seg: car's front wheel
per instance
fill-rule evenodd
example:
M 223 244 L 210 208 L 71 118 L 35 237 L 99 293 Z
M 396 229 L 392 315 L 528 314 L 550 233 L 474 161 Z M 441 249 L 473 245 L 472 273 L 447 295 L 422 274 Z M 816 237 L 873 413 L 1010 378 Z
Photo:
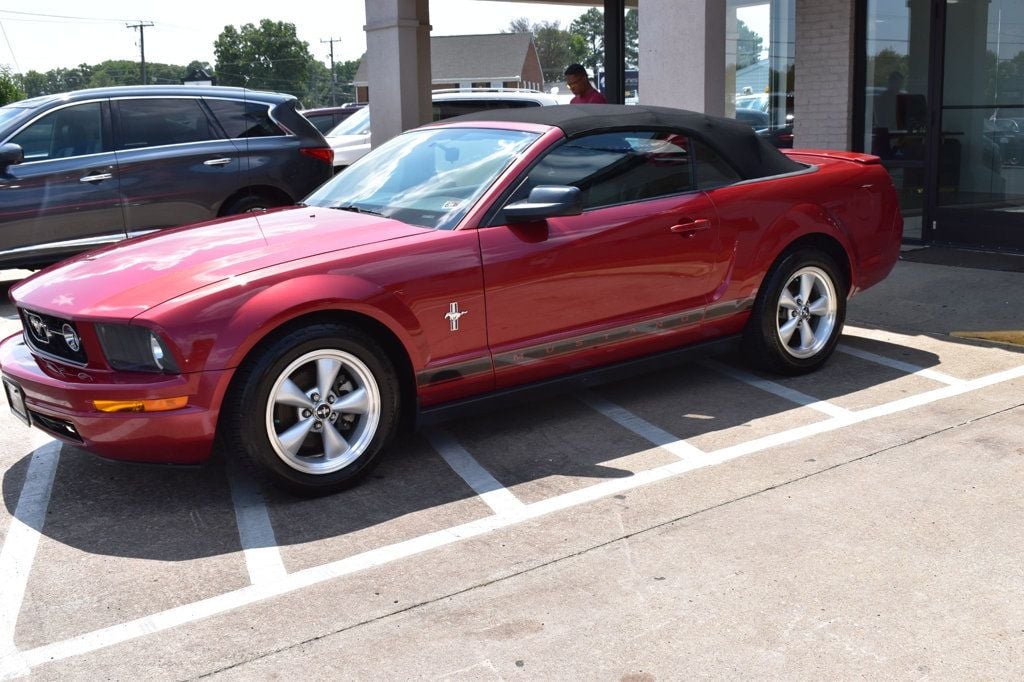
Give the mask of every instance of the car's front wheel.
M 400 400 L 397 377 L 391 361 L 364 332 L 348 325 L 319 324 L 294 330 L 259 350 L 240 370 L 225 408 L 223 436 L 228 447 L 234 446 L 273 484 L 305 497 L 329 494 L 353 485 L 370 471 L 396 430 Z
M 786 374 L 799 374 L 813 371 L 822 365 L 834 351 L 842 331 L 846 309 L 846 285 L 834 260 L 820 250 L 802 249 L 784 254 L 768 273 L 757 296 L 752 314 L 744 334 L 744 345 L 749 360 L 761 368 Z

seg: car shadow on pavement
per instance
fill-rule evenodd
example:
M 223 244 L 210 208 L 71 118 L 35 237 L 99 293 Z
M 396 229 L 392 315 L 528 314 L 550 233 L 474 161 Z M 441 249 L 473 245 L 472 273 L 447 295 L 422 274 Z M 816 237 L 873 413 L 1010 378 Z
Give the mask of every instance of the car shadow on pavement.
M 167 467 L 109 462 L 65 444 L 55 477 L 42 535 L 88 554 L 168 561 L 185 561 L 234 553 L 242 549 L 227 469 L 219 453 L 201 467 Z M 353 489 L 319 499 L 301 499 L 270 488 L 262 489 L 277 545 L 287 547 L 330 539 L 332 560 L 489 516 L 494 513 L 429 443 L 425 433 L 401 436 L 370 476 Z M 472 458 L 525 504 L 673 461 L 673 456 L 574 397 L 566 395 L 440 425 Z M 679 438 L 693 439 L 789 413 L 800 406 L 714 371 L 714 367 L 689 364 L 595 388 L 593 395 L 628 410 Z M 824 400 L 891 380 L 897 371 L 885 366 L 849 368 L 855 358 L 839 352 L 802 390 Z M 14 515 L 31 454 L 4 472 L 3 502 Z M 873 341 L 871 351 L 889 357 L 906 357 L 923 366 L 937 365 L 939 359 L 929 352 Z M 780 431 L 792 425 L 789 418 L 776 419 Z

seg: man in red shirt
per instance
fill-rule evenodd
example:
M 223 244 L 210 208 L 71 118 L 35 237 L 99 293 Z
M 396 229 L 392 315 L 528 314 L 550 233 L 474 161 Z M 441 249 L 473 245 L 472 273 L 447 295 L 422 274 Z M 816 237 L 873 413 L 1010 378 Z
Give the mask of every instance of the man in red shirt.
M 606 103 L 605 97 L 597 90 L 592 85 L 585 69 L 581 64 L 571 64 L 565 71 L 566 84 L 574 96 L 569 104 L 602 104 Z

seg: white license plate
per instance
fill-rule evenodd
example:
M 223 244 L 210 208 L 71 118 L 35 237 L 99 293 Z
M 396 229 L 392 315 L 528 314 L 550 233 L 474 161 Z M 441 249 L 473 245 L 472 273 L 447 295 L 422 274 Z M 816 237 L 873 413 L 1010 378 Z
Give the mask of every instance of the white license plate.
M 25 423 L 26 425 L 31 426 L 31 419 L 25 403 L 23 390 L 15 383 L 5 378 L 3 380 L 4 388 L 12 413 Z

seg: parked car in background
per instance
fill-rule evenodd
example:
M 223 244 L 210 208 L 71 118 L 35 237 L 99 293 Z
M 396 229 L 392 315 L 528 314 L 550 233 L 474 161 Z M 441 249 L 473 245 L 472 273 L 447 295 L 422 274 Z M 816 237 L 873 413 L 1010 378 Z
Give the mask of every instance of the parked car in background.
M 293 96 L 234 88 L 182 86 L 137 86 L 93 89 L 20 101 L 0 108 L 0 267 L 33 267 L 47 264 L 91 248 L 155 230 L 255 210 L 293 204 L 332 176 L 332 151 L 321 134 L 297 112 Z
M 325 134 L 344 120 L 356 112 L 365 107 L 365 104 L 358 104 L 350 103 L 342 106 L 307 109 L 300 110 L 300 113 L 316 127 L 321 133 Z
M 404 417 L 435 418 L 484 399 L 556 386 L 566 390 L 700 353 L 743 347 L 743 357 L 760 368 L 791 375 L 813 371 L 829 359 L 842 335 L 847 299 L 886 278 L 898 258 L 903 223 L 891 178 L 875 156 L 828 150 L 780 152 L 737 121 L 659 107 L 588 105 L 490 110 L 422 127 L 390 139 L 305 199 L 304 205 L 157 234 L 80 256 L 14 285 L 9 292 L 25 331 L 0 343 L 0 367 L 10 406 L 19 418 L 62 440 L 113 459 L 186 464 L 207 460 L 217 439 L 227 457 L 246 457 L 274 484 L 304 495 L 328 494 L 356 482 L 376 464 Z
M 1010 165 L 1021 165 L 1024 161 L 1024 118 L 994 118 L 986 120 L 984 136 L 997 145 L 1002 163 Z
M 433 92 L 433 122 L 464 114 L 488 110 L 510 108 L 521 108 L 556 105 L 561 103 L 557 95 L 530 90 L 480 89 L 462 90 L 437 90 Z M 327 140 L 333 149 L 335 169 L 339 171 L 350 165 L 367 153 L 371 146 L 369 120 L 369 107 L 367 106 L 327 133 Z

